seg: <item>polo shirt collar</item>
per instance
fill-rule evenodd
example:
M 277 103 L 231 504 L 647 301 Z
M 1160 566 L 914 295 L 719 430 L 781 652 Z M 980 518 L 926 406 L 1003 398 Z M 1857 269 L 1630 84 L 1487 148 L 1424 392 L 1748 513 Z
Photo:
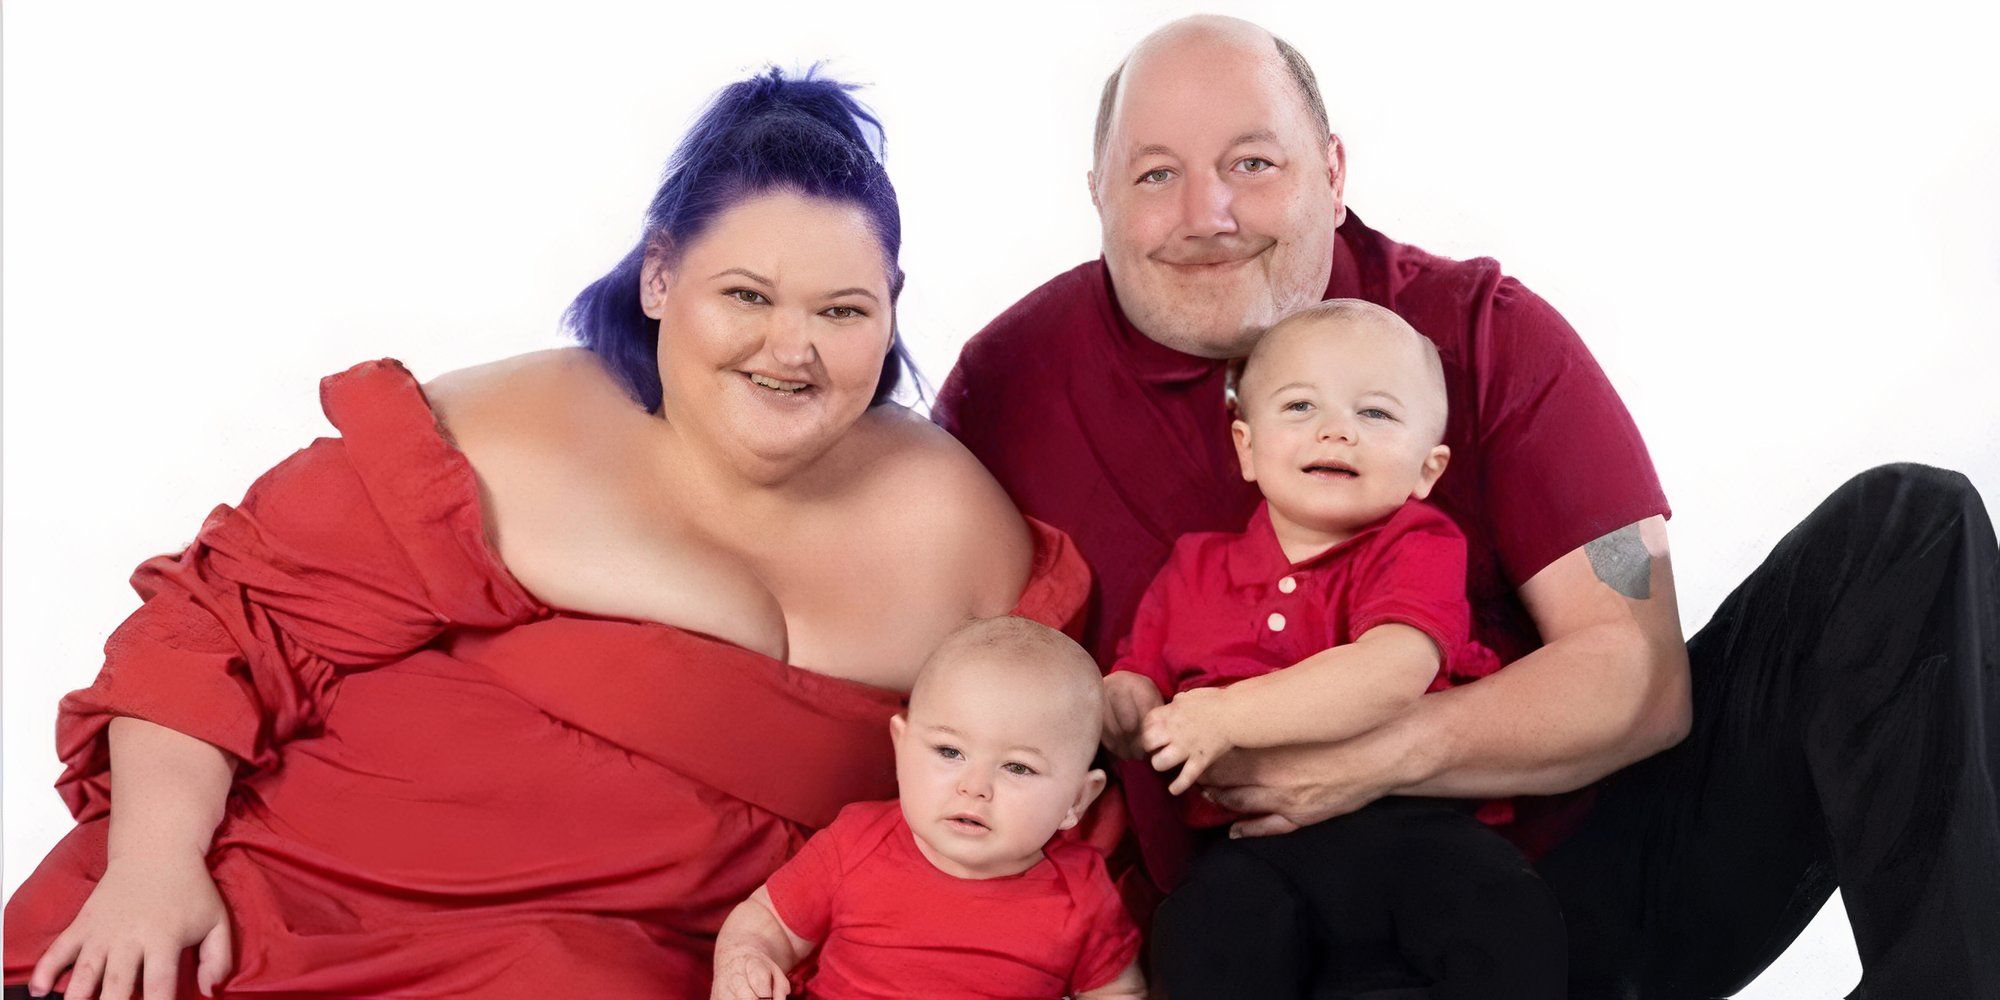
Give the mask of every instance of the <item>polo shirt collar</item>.
M 1289 574 L 1314 569 L 1338 554 L 1352 548 L 1361 539 L 1375 533 L 1390 517 L 1385 517 L 1364 527 L 1348 538 L 1307 559 L 1294 563 L 1286 556 L 1276 536 L 1270 517 L 1268 501 L 1260 500 L 1240 539 L 1226 550 L 1227 570 L 1231 582 L 1240 586 L 1271 582 Z

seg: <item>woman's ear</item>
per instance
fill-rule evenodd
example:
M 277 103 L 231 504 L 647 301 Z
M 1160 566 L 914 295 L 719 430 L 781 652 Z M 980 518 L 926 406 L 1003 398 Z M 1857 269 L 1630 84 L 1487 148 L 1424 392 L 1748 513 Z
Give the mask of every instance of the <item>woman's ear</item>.
M 1067 830 L 1077 826 L 1089 806 L 1106 787 L 1107 777 L 1102 769 L 1093 769 L 1087 773 L 1083 786 L 1058 829 Z
M 671 274 L 668 264 L 668 254 L 664 245 L 649 242 L 643 256 L 640 278 L 640 295 L 642 310 L 650 319 L 659 320 L 663 318 L 667 290 L 671 284 Z

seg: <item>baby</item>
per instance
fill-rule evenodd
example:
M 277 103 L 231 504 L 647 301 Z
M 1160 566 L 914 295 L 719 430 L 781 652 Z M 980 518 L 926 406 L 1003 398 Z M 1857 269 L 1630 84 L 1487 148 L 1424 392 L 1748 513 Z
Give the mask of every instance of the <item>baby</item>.
M 1446 514 L 1423 502 L 1447 467 L 1445 378 L 1435 346 L 1392 312 L 1358 300 L 1332 300 L 1291 314 L 1262 336 L 1238 373 L 1233 435 L 1244 479 L 1255 482 L 1265 498 L 1244 532 L 1183 535 L 1144 597 L 1114 669 L 1106 677 L 1105 746 L 1128 760 L 1146 755 L 1160 772 L 1179 768 L 1169 791 L 1182 796 L 1230 750 L 1330 742 L 1360 735 L 1394 718 L 1422 694 L 1487 675 L 1500 666 L 1494 654 L 1471 639 L 1464 538 Z M 1228 917 L 1215 933 L 1216 914 L 1306 903 L 1327 953 L 1368 948 L 1389 924 L 1402 958 L 1437 983 L 1484 997 L 1560 995 L 1565 948 L 1560 914 L 1517 850 L 1455 803 L 1387 798 L 1354 814 L 1281 835 L 1211 841 L 1157 923 L 1154 950 L 1163 987 L 1175 996 L 1297 994 L 1293 984 L 1257 985 L 1256 941 L 1231 944 Z M 1191 793 L 1181 803 L 1191 825 L 1213 827 L 1239 818 Z M 1212 930 L 1192 941 L 1169 940 L 1176 903 Z M 1500 801 L 1480 807 L 1479 819 L 1504 823 L 1512 809 Z M 1281 885 L 1259 887 L 1244 872 L 1270 873 Z
M 1019 617 L 974 621 L 951 634 L 923 665 L 905 713 L 891 720 L 900 801 L 852 804 L 727 918 L 717 941 L 714 999 L 787 997 L 789 972 L 818 948 L 818 963 L 805 989 L 814 1000 L 859 997 L 1144 997 L 1137 961 L 1139 935 L 1094 848 L 1056 834 L 1075 826 L 1105 784 L 1105 772 L 1091 768 L 1103 714 L 1100 674 L 1088 654 L 1059 632 Z

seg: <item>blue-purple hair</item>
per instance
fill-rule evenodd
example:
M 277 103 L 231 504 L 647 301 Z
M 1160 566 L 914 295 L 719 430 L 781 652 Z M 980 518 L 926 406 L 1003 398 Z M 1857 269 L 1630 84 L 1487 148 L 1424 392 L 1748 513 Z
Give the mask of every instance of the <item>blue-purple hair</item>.
M 848 93 L 855 87 L 818 75 L 816 66 L 795 78 L 775 68 L 722 89 L 696 121 L 669 159 L 662 182 L 647 211 L 644 230 L 636 246 L 608 273 L 583 290 L 564 312 L 564 324 L 583 345 L 603 359 L 649 412 L 659 409 L 662 399 L 657 350 L 660 324 L 643 313 L 640 294 L 643 267 L 649 251 L 663 255 L 670 264 L 727 209 L 747 198 L 778 189 L 853 204 L 864 210 L 881 247 L 890 284 L 892 336 L 871 405 L 888 400 L 901 382 L 903 368 L 914 367 L 894 327 L 894 304 L 905 282 L 898 262 L 902 229 L 897 198 L 882 162 L 883 131 L 877 119 Z

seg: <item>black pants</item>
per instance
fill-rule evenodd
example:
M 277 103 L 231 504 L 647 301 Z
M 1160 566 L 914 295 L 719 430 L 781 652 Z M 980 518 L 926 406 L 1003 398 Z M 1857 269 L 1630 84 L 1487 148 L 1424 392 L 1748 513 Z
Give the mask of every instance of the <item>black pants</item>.
M 1187 879 L 1162 906 L 1154 922 L 1154 979 L 1172 1000 L 1299 997 L 1316 978 L 1366 990 L 1427 982 L 1437 1000 L 1547 1000 L 1563 996 L 1566 947 L 1562 915 L 1555 897 L 1517 850 L 1454 803 L 1394 797 L 1287 835 L 1212 842 L 1195 859 Z
M 1572 939 L 1572 995 L 1579 999 L 1725 997 L 1753 979 L 1787 947 L 1838 885 L 1865 971 L 1853 998 L 2000 997 L 2000 583 L 2000 555 L 1987 511 L 1963 475 L 1904 464 L 1871 470 L 1848 482 L 1785 538 L 1689 643 L 1695 706 L 1693 731 L 1680 746 L 1616 775 L 1583 829 L 1544 859 L 1539 869 L 1562 900 Z

